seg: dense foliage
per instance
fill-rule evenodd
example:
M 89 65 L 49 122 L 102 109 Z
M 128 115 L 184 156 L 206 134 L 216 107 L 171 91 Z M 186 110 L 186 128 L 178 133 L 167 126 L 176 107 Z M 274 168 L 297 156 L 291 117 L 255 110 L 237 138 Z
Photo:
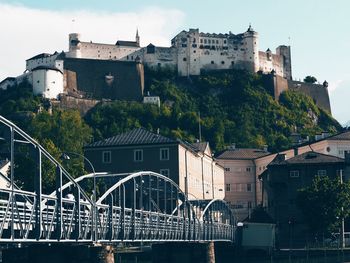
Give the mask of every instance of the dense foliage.
M 235 143 L 240 147 L 261 147 L 268 144 L 270 151 L 277 151 L 291 146 L 290 135 L 296 131 L 302 135 L 311 137 L 317 133 L 326 130 L 334 133 L 341 129 L 340 125 L 326 112 L 318 108 L 310 98 L 299 93 L 288 91 L 282 94 L 278 103 L 264 86 L 261 75 L 236 70 L 210 73 L 189 79 L 177 78 L 176 73 L 169 70 L 147 71 L 146 73 L 146 90 L 152 95 L 160 96 L 162 102 L 160 108 L 155 105 L 147 105 L 135 102 L 113 102 L 100 104 L 90 111 L 85 118 L 88 124 L 94 129 L 94 140 L 105 138 L 141 126 L 145 127 L 154 131 L 159 128 L 162 134 L 187 140 L 194 141 L 199 138 L 199 119 L 201 128 L 202 139 L 210 142 L 214 150 L 220 150 L 231 143 Z
M 261 75 L 236 70 L 207 73 L 197 77 L 185 78 L 178 78 L 176 72 L 169 70 L 160 70 L 156 71 L 146 70 L 145 92 L 161 97 L 161 106 L 126 101 L 102 102 L 94 108 L 82 119 L 78 111 L 54 109 L 49 111 L 50 105 L 49 101 L 33 95 L 31 86 L 27 83 L 23 83 L 6 91 L 0 90 L 0 114 L 15 122 L 28 133 L 40 142 L 58 160 L 63 152 L 71 152 L 82 153 L 82 146 L 91 141 L 91 137 L 95 140 L 106 138 L 141 126 L 154 131 L 158 129 L 164 135 L 193 142 L 199 139 L 199 125 L 201 128 L 202 140 L 209 141 L 214 151 L 222 150 L 229 144 L 236 143 L 238 147 L 261 147 L 268 144 L 270 151 L 277 151 L 291 146 L 290 135 L 296 131 L 302 135 L 311 137 L 315 134 L 324 130 L 332 132 L 337 132 L 342 128 L 328 113 L 318 108 L 310 98 L 301 94 L 290 91 L 283 93 L 278 103 L 271 95 L 269 89 L 265 87 Z M 17 173 L 28 183 L 32 182 L 32 178 L 27 176 L 30 164 L 29 151 L 23 147 L 17 149 L 21 159 L 21 165 L 16 165 Z M 71 160 L 64 162 L 65 167 L 75 176 L 83 173 L 83 160 L 72 156 Z M 45 177 L 50 189 L 54 183 L 54 167 L 48 167 Z
M 6 91 L 0 90 L 0 115 L 1 115 L 13 121 L 21 128 L 40 143 L 56 160 L 60 160 L 62 152 L 74 152 L 82 154 L 82 146 L 91 141 L 91 130 L 81 117 L 78 111 L 74 110 L 54 110 L 50 112 L 44 109 L 49 107 L 49 101 L 43 99 L 32 94 L 32 87 L 27 83 L 23 83 Z M 20 186 L 28 190 L 33 187 L 33 178 L 36 168 L 33 159 L 33 149 L 27 145 L 20 144 L 16 144 L 15 159 L 17 162 L 15 166 L 16 181 L 21 182 Z M 44 190 L 50 191 L 53 187 L 55 183 L 55 167 L 47 160 L 43 158 L 43 164 L 45 167 L 43 176 L 45 180 L 43 187 Z M 64 165 L 73 176 L 84 174 L 83 159 L 72 156 L 71 160 L 64 163 Z M 0 153 L 8 158 L 6 144 Z
M 332 179 L 326 176 L 322 177 L 316 176 L 313 181 L 312 185 L 299 191 L 297 199 L 297 205 L 301 210 L 305 221 L 309 229 L 312 234 L 325 234 L 338 231 L 342 218 L 348 218 L 350 211 L 350 183 L 348 182 L 342 184 L 338 178 Z

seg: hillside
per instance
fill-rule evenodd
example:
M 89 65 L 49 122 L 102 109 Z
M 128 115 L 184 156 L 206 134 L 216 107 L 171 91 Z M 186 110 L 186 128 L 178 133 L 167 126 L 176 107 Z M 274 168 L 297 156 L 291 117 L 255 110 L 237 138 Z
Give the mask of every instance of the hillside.
M 268 144 L 270 151 L 277 151 L 291 146 L 290 135 L 296 131 L 303 136 L 312 138 L 317 132 L 326 131 L 334 133 L 342 129 L 338 122 L 327 113 L 316 106 L 311 98 L 295 92 L 289 91 L 281 95 L 280 101 L 276 102 L 264 87 L 263 82 L 260 75 L 237 70 L 209 73 L 189 79 L 185 78 L 178 78 L 175 73 L 168 70 L 154 71 L 146 70 L 146 93 L 160 96 L 162 104 L 160 108 L 154 105 L 147 105 L 137 102 L 128 102 L 120 101 L 100 103 L 86 115 L 77 129 L 84 129 L 84 136 L 75 140 L 71 137 L 63 138 L 54 144 L 58 151 L 70 149 L 81 152 L 78 148 L 88 141 L 102 139 L 141 126 L 155 131 L 159 128 L 161 133 L 167 136 L 174 137 L 193 142 L 199 138 L 199 112 L 200 118 L 202 139 L 210 142 L 213 149 L 217 151 L 224 149 L 228 145 L 234 143 L 239 147 L 261 147 Z M 77 119 L 77 111 L 66 111 L 64 115 L 55 110 L 51 119 L 45 110 L 37 114 L 39 107 L 48 108 L 48 101 L 32 95 L 30 84 L 23 84 L 8 91 L 0 91 L 0 114 L 16 122 L 27 131 L 41 141 L 48 137 L 54 143 L 58 123 L 66 123 L 64 118 Z
M 281 95 L 280 101 L 276 102 L 264 87 L 263 82 L 260 75 L 237 70 L 214 72 L 190 79 L 177 77 L 175 73 L 168 70 L 151 71 L 146 69 L 146 90 L 152 95 L 160 96 L 162 102 L 160 109 L 154 105 L 146 105 L 135 102 L 115 102 L 99 104 L 85 116 L 85 120 L 93 130 L 93 136 L 95 140 L 102 139 L 133 128 L 142 126 L 155 131 L 159 128 L 161 133 L 168 136 L 180 138 L 189 141 L 194 141 L 199 138 L 199 113 L 200 119 L 202 139 L 210 142 L 214 150 L 222 150 L 228 145 L 234 143 L 239 147 L 261 147 L 268 144 L 270 151 L 277 151 L 291 146 L 290 135 L 296 131 L 303 136 L 312 138 L 315 134 L 325 130 L 335 133 L 341 130 L 341 125 L 326 112 L 318 108 L 314 103 L 311 98 L 295 92 L 289 91 Z

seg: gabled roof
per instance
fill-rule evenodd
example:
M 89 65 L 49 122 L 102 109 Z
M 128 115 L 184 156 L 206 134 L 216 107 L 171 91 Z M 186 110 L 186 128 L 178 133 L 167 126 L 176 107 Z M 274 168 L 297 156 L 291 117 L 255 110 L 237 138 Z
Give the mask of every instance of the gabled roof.
M 206 149 L 208 145 L 208 142 L 198 142 L 196 143 L 192 143 L 192 144 L 197 150 L 201 152 L 205 152 Z
M 39 59 L 40 58 L 44 58 L 52 56 L 52 54 L 46 53 L 43 53 L 39 54 L 31 58 L 27 59 L 27 61 L 30 60 Z
M 139 47 L 139 44 L 137 42 L 133 41 L 126 41 L 118 40 L 116 43 L 117 46 L 126 46 L 135 47 Z
M 104 147 L 128 145 L 134 145 L 157 144 L 178 143 L 177 141 L 149 131 L 143 128 L 137 128 L 127 132 L 123 133 L 103 140 L 95 142 L 85 146 L 85 148 L 100 147 Z
M 218 154 L 216 158 L 218 159 L 222 159 L 241 160 L 254 160 L 254 159 L 266 156 L 270 154 L 269 152 L 260 149 L 246 148 L 237 148 L 235 149 L 229 149 L 222 152 Z
M 330 140 L 350 140 L 350 130 L 337 134 L 336 135 L 325 138 L 327 141 L 327 139 Z
M 344 159 L 337 157 L 320 153 L 316 152 L 311 151 L 307 152 L 285 160 L 280 156 L 282 155 L 277 155 L 273 161 L 268 165 L 270 166 L 285 165 L 302 164 L 318 164 L 323 163 L 321 164 L 338 163 L 344 163 Z

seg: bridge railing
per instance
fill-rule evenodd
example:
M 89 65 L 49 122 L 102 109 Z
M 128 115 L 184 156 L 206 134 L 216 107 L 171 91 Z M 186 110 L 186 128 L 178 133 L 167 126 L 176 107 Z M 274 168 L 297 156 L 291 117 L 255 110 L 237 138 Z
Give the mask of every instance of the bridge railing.
M 0 134 L 9 140 L 8 144 L 10 160 L 9 186 L 0 189 L 0 242 L 100 242 L 139 241 L 171 241 L 234 240 L 234 218 L 226 203 L 221 200 L 202 200 L 200 205 L 196 207 L 172 180 L 162 175 L 151 172 L 142 172 L 130 174 L 94 174 L 75 179 L 37 142 L 11 122 L 0 116 Z M 15 152 L 22 149 L 18 144 L 23 144 L 27 145 L 35 163 L 33 179 L 28 181 L 33 184 L 31 190 L 21 190 L 22 184 L 16 184 L 19 178 L 15 176 L 15 164 L 19 163 L 16 158 Z M 109 178 L 108 188 L 97 201 L 92 201 L 80 184 L 84 179 L 95 178 Z M 43 192 L 44 183 L 43 174 L 47 168 L 44 164 L 44 159 L 52 166 L 55 183 L 54 190 L 50 195 Z

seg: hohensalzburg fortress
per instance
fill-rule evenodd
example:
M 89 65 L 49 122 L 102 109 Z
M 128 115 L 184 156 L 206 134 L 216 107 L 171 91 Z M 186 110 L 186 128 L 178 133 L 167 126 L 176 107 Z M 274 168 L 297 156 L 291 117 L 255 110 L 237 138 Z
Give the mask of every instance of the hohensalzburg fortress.
M 59 99 L 62 94 L 75 97 L 84 98 L 131 100 L 141 100 L 144 95 L 144 65 L 153 68 L 166 68 L 175 70 L 179 76 L 189 77 L 207 71 L 234 69 L 245 69 L 251 72 L 260 72 L 274 76 L 270 84 L 272 90 L 271 94 L 278 100 L 279 94 L 291 86 L 288 82 L 292 80 L 291 57 L 290 47 L 282 45 L 277 48 L 275 54 L 269 49 L 264 52 L 259 50 L 259 36 L 250 25 L 246 32 L 238 34 L 228 33 L 211 34 L 199 32 L 199 29 L 191 29 L 179 33 L 171 41 L 171 47 L 162 47 L 151 44 L 144 47 L 140 47 L 140 37 L 137 30 L 134 41 L 119 40 L 114 44 L 106 44 L 83 41 L 79 33 L 69 33 L 69 50 L 52 54 L 42 53 L 26 60 L 26 69 L 23 75 L 15 77 L 9 77 L 0 82 L 0 89 L 4 90 L 25 80 L 32 85 L 34 94 L 50 99 Z
M 267 73 L 274 72 L 278 75 L 288 79 L 292 79 L 290 46 L 281 45 L 276 49 L 276 53 L 272 53 L 270 49 L 265 52 L 259 50 L 259 38 L 257 34 L 250 25 L 246 32 L 239 34 L 232 34 L 231 32 L 224 34 L 212 34 L 199 32 L 199 29 L 191 29 L 188 31 L 182 31 L 172 39 L 170 47 L 160 47 L 150 44 L 145 47 L 140 47 L 140 38 L 137 31 L 135 41 L 117 41 L 116 44 L 102 44 L 82 41 L 80 34 L 74 33 L 69 35 L 69 50 L 66 54 L 67 57 L 78 58 L 106 60 L 139 61 L 150 67 L 169 67 L 176 68 L 179 76 L 200 75 L 202 70 L 217 70 L 234 68 L 239 69 L 246 69 L 253 72 L 261 71 Z

